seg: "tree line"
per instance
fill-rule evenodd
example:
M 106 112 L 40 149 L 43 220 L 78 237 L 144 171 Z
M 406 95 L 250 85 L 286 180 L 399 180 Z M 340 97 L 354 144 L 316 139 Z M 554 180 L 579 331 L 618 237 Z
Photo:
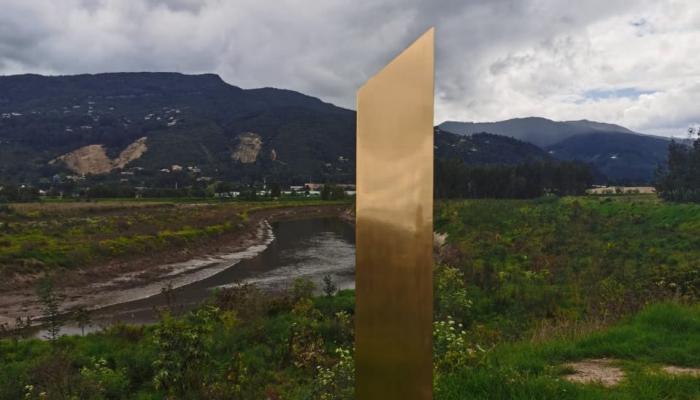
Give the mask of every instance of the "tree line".
M 585 194 L 586 190 L 593 182 L 594 176 L 591 167 L 580 162 L 570 161 L 551 161 L 533 162 L 514 165 L 487 165 L 473 166 L 465 164 L 463 160 L 437 160 L 435 168 L 435 194 L 437 198 L 534 198 L 549 194 L 553 194 L 561 196 Z
M 700 202 L 700 128 L 696 129 L 690 128 L 689 132 L 691 136 L 696 136 L 691 146 L 674 141 L 669 144 L 668 158 L 666 168 L 659 168 L 656 184 L 657 193 L 665 200 L 679 202 Z

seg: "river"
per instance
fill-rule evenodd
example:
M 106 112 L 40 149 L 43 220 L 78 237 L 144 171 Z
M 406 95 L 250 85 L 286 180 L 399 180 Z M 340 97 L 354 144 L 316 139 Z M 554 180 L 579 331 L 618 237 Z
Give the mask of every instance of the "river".
M 220 272 L 205 279 L 174 289 L 170 290 L 170 307 L 179 312 L 194 308 L 210 297 L 215 289 L 243 283 L 253 284 L 264 290 L 276 291 L 289 287 L 296 278 L 301 277 L 314 281 L 320 290 L 324 276 L 330 275 L 338 289 L 354 288 L 355 246 L 354 227 L 338 218 L 321 218 L 317 219 L 285 220 L 271 223 L 274 238 L 264 250 L 256 255 L 239 261 Z M 92 323 L 84 330 L 89 333 L 120 322 L 130 324 L 146 324 L 156 322 L 158 314 L 156 309 L 166 305 L 166 296 L 160 295 L 107 307 L 93 312 L 91 316 Z M 78 334 L 82 331 L 75 323 L 69 322 L 62 328 L 62 334 Z M 46 332 L 39 332 L 40 337 Z

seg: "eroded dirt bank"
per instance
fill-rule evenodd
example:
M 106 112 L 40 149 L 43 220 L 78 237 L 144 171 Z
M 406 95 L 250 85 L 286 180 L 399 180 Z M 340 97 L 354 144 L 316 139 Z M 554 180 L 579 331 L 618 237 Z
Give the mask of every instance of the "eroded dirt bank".
M 247 220 L 239 230 L 216 237 L 195 248 L 142 257 L 122 262 L 117 261 L 76 271 L 65 271 L 53 279 L 63 299 L 62 309 L 66 311 L 82 307 L 93 310 L 148 297 L 158 294 L 165 287 L 177 288 L 209 277 L 235 264 L 241 260 L 252 257 L 261 252 L 274 239 L 270 222 L 287 219 L 341 216 L 347 213 L 348 206 L 333 205 L 329 206 L 308 206 L 268 209 L 250 213 Z M 33 285 L 28 284 L 14 289 L 4 290 L 0 297 L 0 324 L 14 325 L 17 317 L 31 317 L 36 319 L 41 313 Z

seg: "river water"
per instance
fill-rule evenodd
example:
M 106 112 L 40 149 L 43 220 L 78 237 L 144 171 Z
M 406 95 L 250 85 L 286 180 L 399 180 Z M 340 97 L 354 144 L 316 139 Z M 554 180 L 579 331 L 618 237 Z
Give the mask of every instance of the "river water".
M 179 313 L 195 307 L 210 297 L 215 289 L 243 283 L 253 284 L 264 290 L 276 291 L 288 288 L 296 278 L 301 277 L 314 281 L 320 290 L 324 276 L 330 275 L 338 289 L 354 288 L 355 246 L 354 227 L 338 218 L 322 218 L 318 219 L 289 220 L 271 223 L 274 238 L 265 250 L 249 258 L 238 261 L 226 269 L 208 278 L 169 291 L 170 307 Z M 85 332 L 95 331 L 120 322 L 131 324 L 147 324 L 157 321 L 157 308 L 167 305 L 166 295 L 161 294 L 152 297 L 108 307 L 93 312 L 91 316 L 92 322 Z M 80 334 L 80 329 L 72 323 L 67 323 L 62 330 L 63 334 Z

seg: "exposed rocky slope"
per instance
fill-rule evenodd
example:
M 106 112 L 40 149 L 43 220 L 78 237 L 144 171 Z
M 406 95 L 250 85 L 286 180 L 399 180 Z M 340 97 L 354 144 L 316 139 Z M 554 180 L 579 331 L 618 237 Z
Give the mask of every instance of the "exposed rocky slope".
M 107 154 L 105 146 L 100 144 L 96 144 L 85 146 L 61 156 L 49 162 L 49 164 L 54 164 L 61 161 L 68 169 L 78 174 L 85 175 L 97 175 L 106 174 L 116 169 L 122 169 L 131 162 L 140 158 L 148 149 L 145 136 L 132 143 L 125 149 L 114 159 L 110 159 Z

